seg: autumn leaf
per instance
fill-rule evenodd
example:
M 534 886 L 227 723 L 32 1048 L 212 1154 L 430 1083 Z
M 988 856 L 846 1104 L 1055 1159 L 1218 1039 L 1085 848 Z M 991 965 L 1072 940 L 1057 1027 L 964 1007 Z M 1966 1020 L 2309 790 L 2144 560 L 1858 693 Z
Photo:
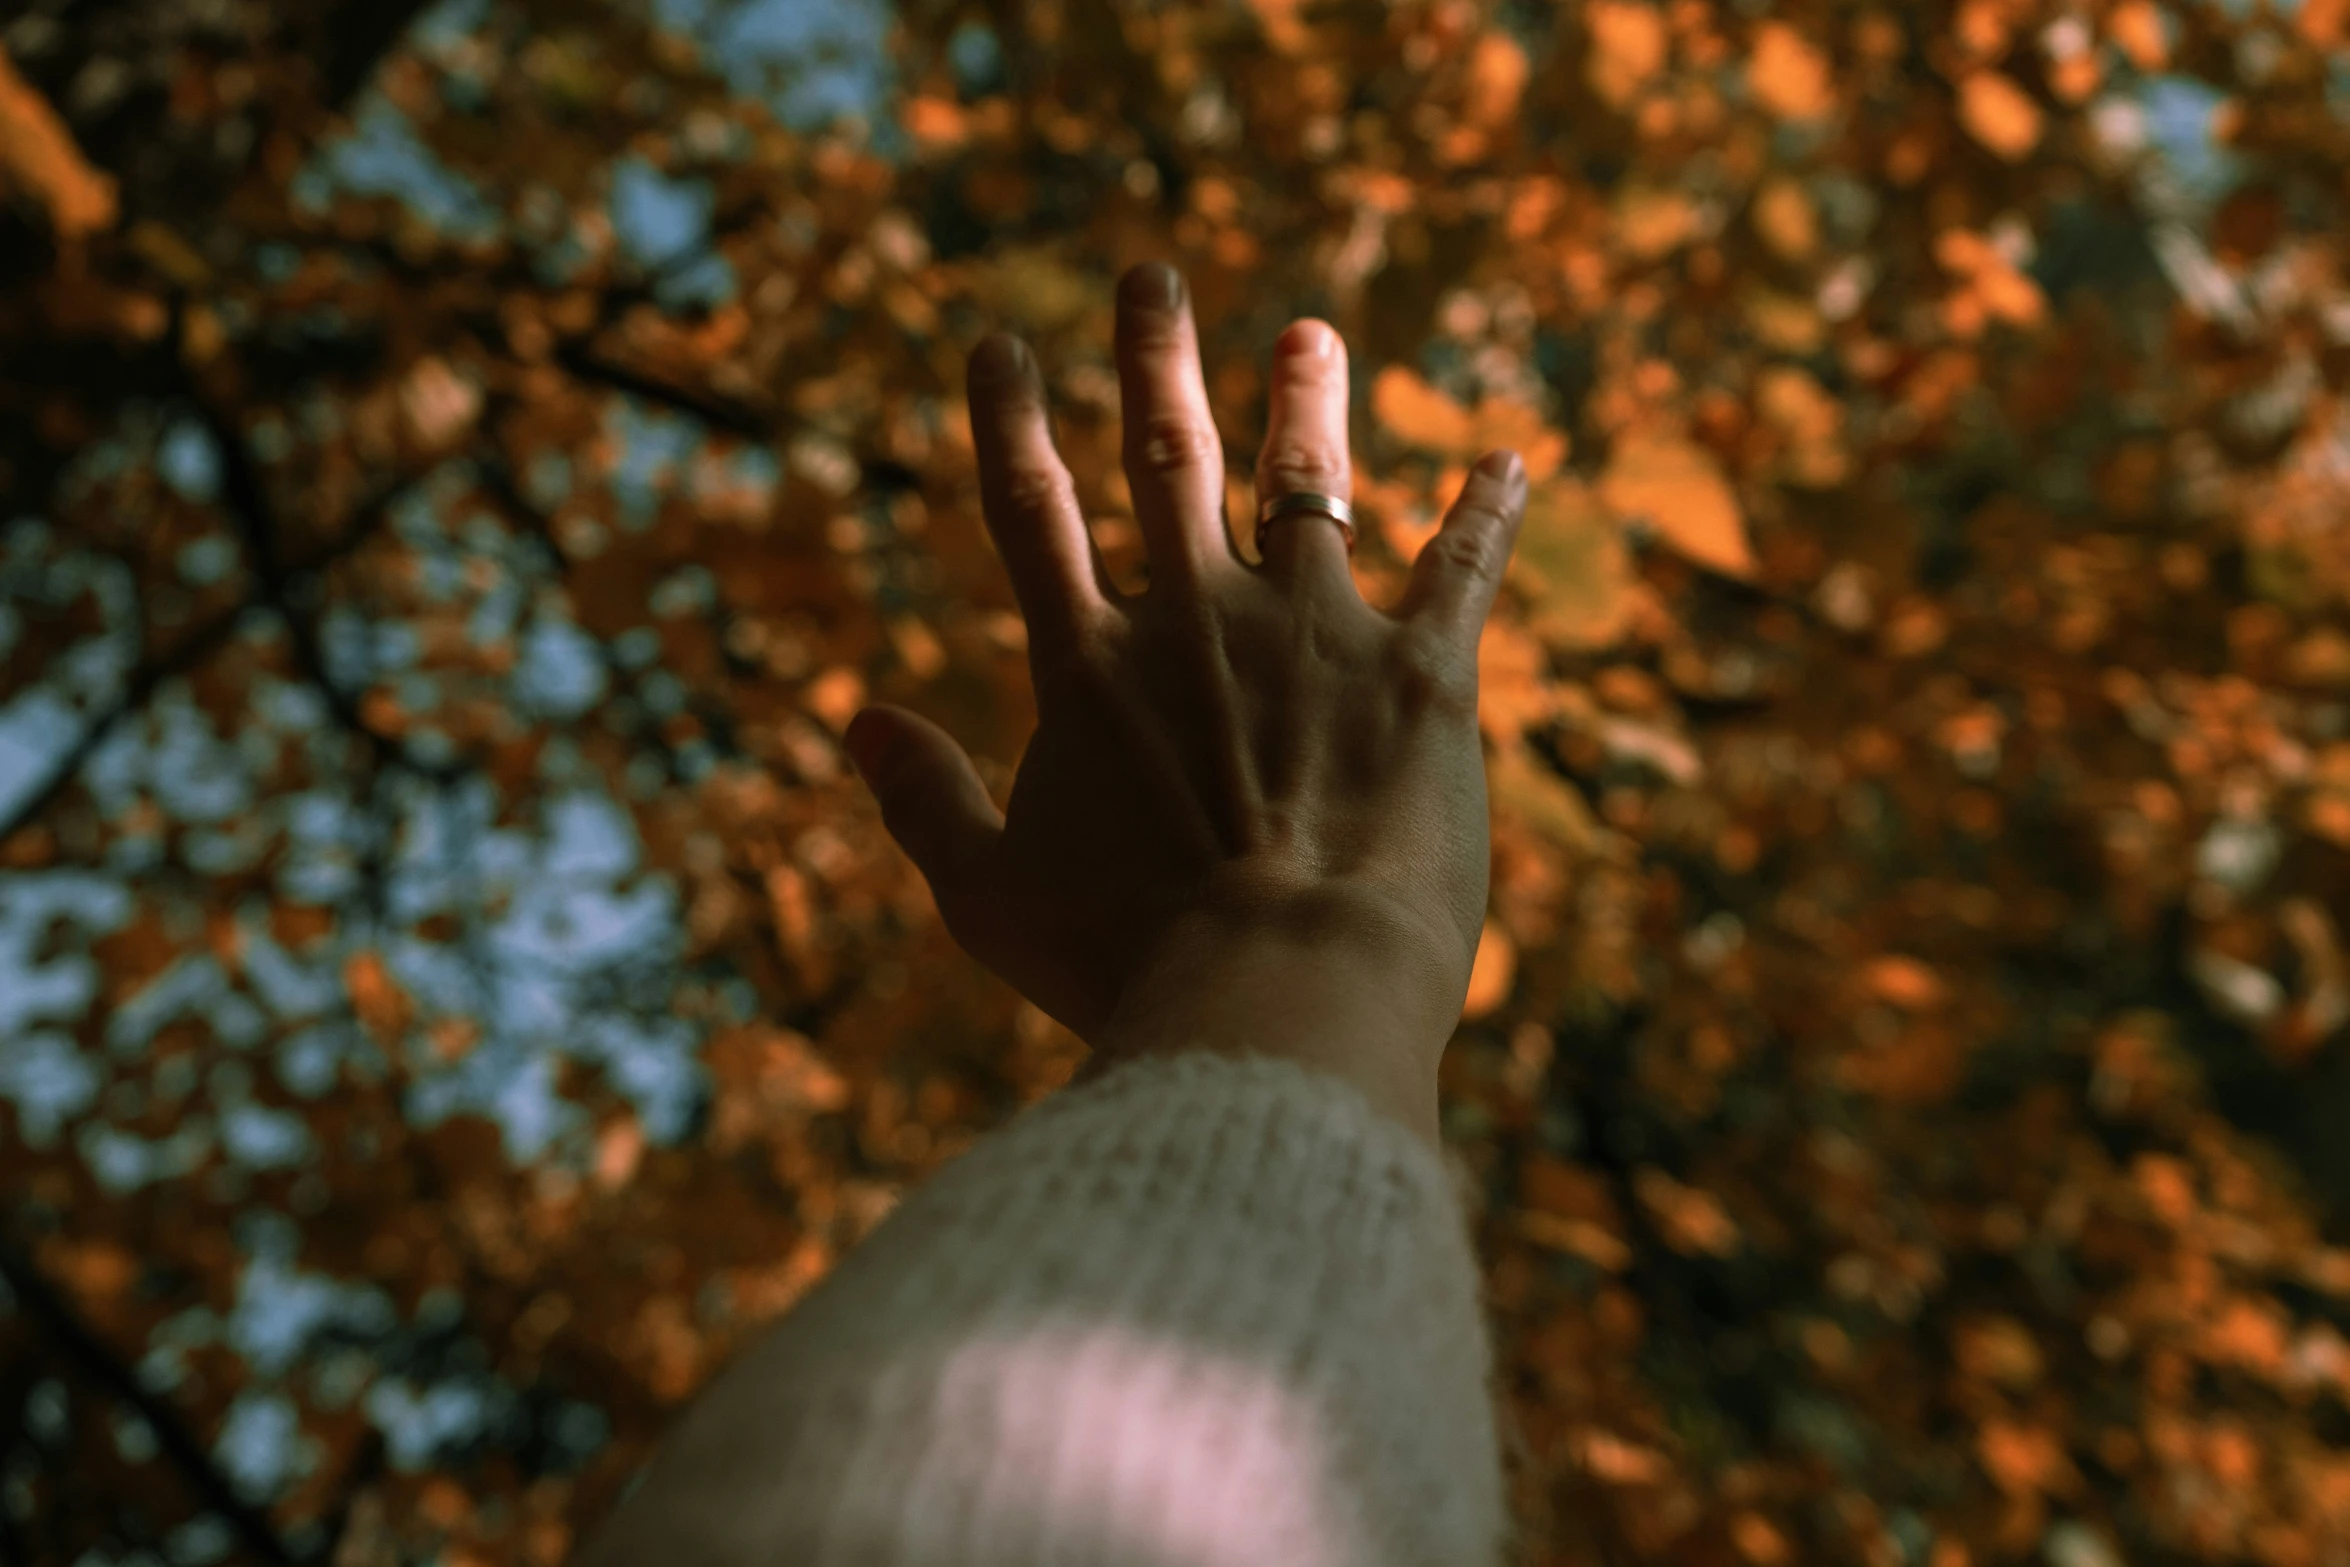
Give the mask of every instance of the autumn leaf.
M 114 180 L 92 168 L 49 103 L 17 74 L 5 49 L 0 49 L 0 188 L 11 185 L 30 196 L 47 210 L 53 230 L 62 240 L 77 241 L 112 226 L 118 213 Z
M 1538 1152 L 1528 1157 L 1518 1170 L 1518 1233 L 1540 1246 L 1579 1257 L 1606 1272 L 1619 1272 L 1631 1262 L 1631 1250 L 1621 1237 L 1622 1217 L 1607 1179 L 1586 1166 Z
M 1731 1528 L 1732 1539 L 1742 1557 L 1754 1567 L 1781 1567 L 1793 1554 L 1782 1532 L 1761 1514 L 1745 1510 L 1734 1519 Z
M 1487 763 L 1488 790 L 1495 817 L 1521 823 L 1563 851 L 1578 857 L 1592 851 L 1599 843 L 1601 830 L 1578 790 L 1520 744 L 1498 749 Z
M 1621 1272 L 1631 1261 L 1630 1249 L 1622 1240 L 1592 1221 L 1559 1217 L 1539 1210 L 1521 1210 L 1516 1214 L 1518 1232 L 1539 1246 L 1576 1256 L 1605 1272 Z
M 389 1043 L 397 1040 L 405 1031 L 413 1012 L 410 999 L 378 952 L 365 949 L 354 951 L 344 963 L 343 980 L 352 1008 L 362 1025 L 380 1040 Z
M 1742 291 L 1741 306 L 1749 329 L 1760 343 L 1779 352 L 1806 355 L 1816 351 L 1826 338 L 1827 326 L 1813 300 L 1805 296 L 1779 292 L 1755 282 Z
M 1628 0 L 1598 0 L 1583 13 L 1591 44 L 1586 69 L 1588 83 L 1601 100 L 1617 110 L 1625 107 L 1641 87 L 1660 71 L 1666 59 L 1668 39 L 1664 17 L 1655 6 Z
M 446 448 L 470 430 L 480 413 L 483 395 L 473 381 L 450 367 L 446 360 L 436 355 L 425 355 L 412 368 L 401 389 L 401 410 L 410 433 L 421 447 L 432 449 Z
M 1405 442 L 1444 455 L 1466 460 L 1477 455 L 1478 433 L 1470 411 L 1406 367 L 1393 364 L 1378 373 L 1372 387 L 1372 413 L 1379 423 Z
M 1615 207 L 1615 234 L 1618 242 L 1630 256 L 1651 262 L 1679 248 L 1698 234 L 1699 216 L 1694 202 L 1683 192 L 1672 187 L 1631 185 L 1618 196 Z
M 1537 407 L 1513 397 L 1488 395 L 1471 411 L 1403 366 L 1390 366 L 1373 379 L 1372 412 L 1378 423 L 1410 445 L 1464 464 L 1489 450 L 1504 448 L 1519 452 L 1531 481 L 1540 483 L 1556 473 L 1566 457 L 1568 443 L 1565 434 L 1550 427 Z
M 1976 140 L 2009 163 L 2028 156 L 2041 139 L 2043 115 L 2039 107 L 2012 79 L 1993 71 L 1977 71 L 1960 83 L 1958 111 L 1961 123 Z
M 2004 263 L 1976 274 L 1975 291 L 1989 317 L 2017 326 L 2037 325 L 2044 317 L 2047 309 L 2046 297 L 2036 282 L 2013 265 Z
M 1757 193 L 1750 212 L 1750 220 L 1764 243 L 1785 260 L 1800 261 L 1810 258 L 1819 245 L 1819 224 L 1815 204 L 1803 185 L 1791 177 L 1774 177 Z
M 1563 1217 L 1578 1217 L 1592 1220 L 1612 1230 L 1620 1228 L 1621 1217 L 1611 1184 L 1603 1173 L 1586 1166 L 1545 1153 L 1530 1154 L 1517 1171 L 1520 1199 L 1531 1209 Z
M 1627 1440 L 1593 1427 L 1583 1435 L 1577 1446 L 1577 1455 L 1583 1467 L 1602 1481 L 1618 1486 L 1642 1486 L 1662 1479 L 1668 1468 L 1664 1455 L 1651 1447 Z
M 975 268 L 970 281 L 972 295 L 994 316 L 1036 333 L 1065 329 L 1107 302 L 1107 280 L 1066 260 L 1054 247 L 1041 246 L 1005 246 Z
M 1306 7 L 1306 0 L 1249 0 L 1250 6 L 1267 41 L 1276 52 L 1286 55 L 1302 52 L 1307 46 L 1309 33 L 1301 13 Z
M 1598 648 L 1614 643 L 1629 625 L 1634 612 L 1632 567 L 1619 525 L 1580 482 L 1564 479 L 1531 489 L 1509 575 L 1526 602 L 1528 627 L 1546 644 L 1560 648 Z
M 910 137 L 927 151 L 949 150 L 961 144 L 968 137 L 968 117 L 962 107 L 949 98 L 933 95 L 914 95 L 907 99 L 901 112 L 902 123 Z
M 1683 439 L 1630 433 L 1618 439 L 1598 483 L 1598 498 L 1623 521 L 1645 521 L 1666 545 L 1696 565 L 1739 579 L 1752 579 L 1757 569 L 1736 496 L 1708 453 Z
M 1827 61 L 1818 49 L 1791 25 L 1771 20 L 1757 29 L 1747 70 L 1748 86 L 1758 104 L 1777 119 L 1806 120 L 1821 117 L 1834 107 L 1835 101 Z
M 2337 742 L 2319 752 L 2312 770 L 2309 794 L 2303 808 L 2305 826 L 2311 833 L 2345 850 L 2350 850 L 2350 742 Z
M 1634 1194 L 1671 1249 L 1684 1255 L 1730 1256 L 1740 1249 L 1741 1241 L 1736 1223 L 1713 1194 L 1681 1182 L 1657 1167 L 1640 1168 L 1634 1179 Z
M 1925 1010 L 1940 1006 L 1946 998 L 1946 989 L 1940 977 L 1926 964 L 1906 955 L 1888 954 L 1872 960 L 1863 971 L 1863 983 L 1867 992 L 1875 998 L 1912 1011 Z
M 2231 1366 L 2272 1380 L 2281 1369 L 2289 1351 L 2287 1316 L 2273 1302 L 2240 1296 L 2226 1305 L 2205 1325 L 2200 1350 L 2204 1359 L 2216 1365 Z
M 809 683 L 804 695 L 807 707 L 836 732 L 845 732 L 849 722 L 866 701 L 866 687 L 862 674 L 849 666 L 837 666 L 821 673 Z
M 1506 447 L 1520 454 L 1530 484 L 1548 483 L 1560 472 L 1572 445 L 1566 432 L 1557 428 L 1533 405 L 1507 396 L 1490 396 L 1480 401 L 1474 413 L 1480 451 Z
M 1524 47 L 1504 31 L 1489 31 L 1480 37 L 1472 53 L 1466 77 L 1465 117 L 1473 124 L 1492 129 L 1511 123 L 1518 117 L 1520 101 L 1531 69 Z
M 2169 26 L 2161 9 L 2151 0 L 2123 0 L 2107 14 L 2105 25 L 2109 36 L 2139 71 L 2160 72 L 2168 63 L 2170 51 Z
M 2010 1420 L 1998 1419 L 1985 1422 L 1978 1435 L 1977 1456 L 1987 1474 L 2001 1490 L 2013 1496 L 2066 1492 L 2077 1480 L 2077 1473 L 2059 1441 L 2043 1427 Z
M 1792 366 L 1775 366 L 1758 378 L 1753 401 L 1760 416 L 1783 437 L 1789 447 L 1781 465 L 1784 481 L 1803 488 L 1824 489 L 1843 483 L 1852 465 L 1844 441 L 1844 406 L 1806 372 Z
M 108 1308 L 138 1281 L 142 1269 L 139 1258 L 127 1250 L 103 1240 L 78 1244 L 61 1238 L 53 1238 L 42 1246 L 40 1260 L 52 1273 L 62 1279 L 86 1307 Z
M 1962 1325 L 1954 1337 L 1954 1351 L 1959 1364 L 1972 1375 L 2009 1388 L 2024 1389 L 2040 1380 L 2046 1359 L 2029 1330 L 2013 1317 L 1997 1315 Z
M 1462 1013 L 1464 1019 L 1474 1019 L 1486 1016 L 1498 1008 L 1509 996 L 1516 974 L 1516 947 L 1508 934 L 1496 922 L 1489 920 L 1484 925 L 1476 952 Z
M 1547 721 L 1559 710 L 1560 694 L 1547 675 L 1548 654 L 1541 644 L 1526 632 L 1499 619 L 1488 619 L 1479 642 L 1479 718 L 1481 727 L 1499 745 L 1514 744 L 1529 728 Z
M 597 1185 L 606 1191 L 614 1191 L 627 1184 L 637 1172 L 646 1148 L 646 1141 L 640 1124 L 635 1117 L 623 1115 L 600 1130 L 596 1140 L 594 1159 L 594 1177 Z

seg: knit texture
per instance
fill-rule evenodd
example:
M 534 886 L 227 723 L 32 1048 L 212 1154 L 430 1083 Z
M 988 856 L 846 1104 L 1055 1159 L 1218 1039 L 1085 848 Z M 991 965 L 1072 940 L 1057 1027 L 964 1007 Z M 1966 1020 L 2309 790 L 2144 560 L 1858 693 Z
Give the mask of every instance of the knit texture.
M 1504 1524 L 1486 1335 L 1467 1230 L 1441 1159 L 1338 1078 L 1286 1061 L 1195 1053 L 1133 1061 L 1033 1106 L 936 1173 L 689 1410 L 639 1487 L 589 1550 L 589 1563 L 697 1567 L 756 1563 L 843 1567 L 1481 1567 L 1498 1559 Z

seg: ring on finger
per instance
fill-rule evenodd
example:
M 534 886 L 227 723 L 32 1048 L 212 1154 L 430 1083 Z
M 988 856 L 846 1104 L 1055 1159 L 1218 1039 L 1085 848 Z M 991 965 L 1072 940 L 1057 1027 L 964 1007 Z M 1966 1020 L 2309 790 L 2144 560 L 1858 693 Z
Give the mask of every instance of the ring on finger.
M 1347 550 L 1351 554 L 1355 544 L 1356 530 L 1352 509 L 1344 498 L 1327 494 L 1300 491 L 1270 497 L 1262 504 L 1255 532 L 1255 541 L 1260 558 L 1264 557 L 1267 530 L 1270 523 L 1290 517 L 1319 516 L 1336 523 L 1342 529 Z

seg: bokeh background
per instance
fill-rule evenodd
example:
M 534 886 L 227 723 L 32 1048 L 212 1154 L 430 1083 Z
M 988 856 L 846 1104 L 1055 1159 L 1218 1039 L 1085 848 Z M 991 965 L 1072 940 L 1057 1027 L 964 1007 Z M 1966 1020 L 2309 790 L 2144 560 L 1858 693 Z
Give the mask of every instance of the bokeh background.
M 1487 1269 L 1514 1499 L 1531 1563 L 2340 1567 L 2350 1552 L 2350 1178 L 2350 422 L 2350 8 L 2340 0 L 1496 0 L 19 0 L 0 36 L 0 1558 L 35 1563 L 558 1563 L 688 1393 L 944 1159 L 1073 1072 L 1083 1048 L 958 955 L 841 757 L 841 726 L 877 696 L 938 715 L 1004 787 L 1031 719 L 1020 624 L 981 527 L 959 388 L 966 349 L 999 322 L 1037 345 L 1083 500 L 1118 571 L 1135 570 L 1108 353 L 1111 280 L 1146 256 L 1188 272 L 1243 517 L 1269 343 L 1294 314 L 1325 314 L 1354 346 L 1363 590 L 1384 602 L 1479 449 L 1517 445 L 1537 482 L 1481 667 L 1494 816 L 1492 917 L 1445 1077 L 1445 1125 Z

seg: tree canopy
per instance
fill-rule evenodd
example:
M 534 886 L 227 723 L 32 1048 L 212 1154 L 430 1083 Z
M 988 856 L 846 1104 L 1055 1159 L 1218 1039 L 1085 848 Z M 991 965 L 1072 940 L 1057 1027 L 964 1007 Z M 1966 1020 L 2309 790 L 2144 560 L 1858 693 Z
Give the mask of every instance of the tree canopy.
M 1114 574 L 1139 581 L 1108 350 L 1112 280 L 1149 256 L 1186 271 L 1243 519 L 1272 338 L 1300 313 L 1332 320 L 1354 351 L 1360 586 L 1384 605 L 1480 449 L 1515 445 L 1535 480 L 1528 522 L 1480 658 L 1495 856 L 1490 918 L 1444 1080 L 1446 1133 L 1487 1267 L 1515 1504 L 1541 1564 L 2350 1563 L 2350 1050 L 2350 227 L 2350 5 L 2333 0 L 592 0 L 303 5 L 278 0 L 27 0 L 0 36 L 0 1556 L 31 1562 L 558 1563 L 690 1392 L 945 1159 L 1074 1072 L 1084 1048 L 958 953 L 841 756 L 841 728 L 872 697 L 937 715 L 1006 788 L 1032 718 L 1021 625 L 981 524 L 960 389 L 966 350 L 996 324 L 1036 346 L 1077 487 Z

